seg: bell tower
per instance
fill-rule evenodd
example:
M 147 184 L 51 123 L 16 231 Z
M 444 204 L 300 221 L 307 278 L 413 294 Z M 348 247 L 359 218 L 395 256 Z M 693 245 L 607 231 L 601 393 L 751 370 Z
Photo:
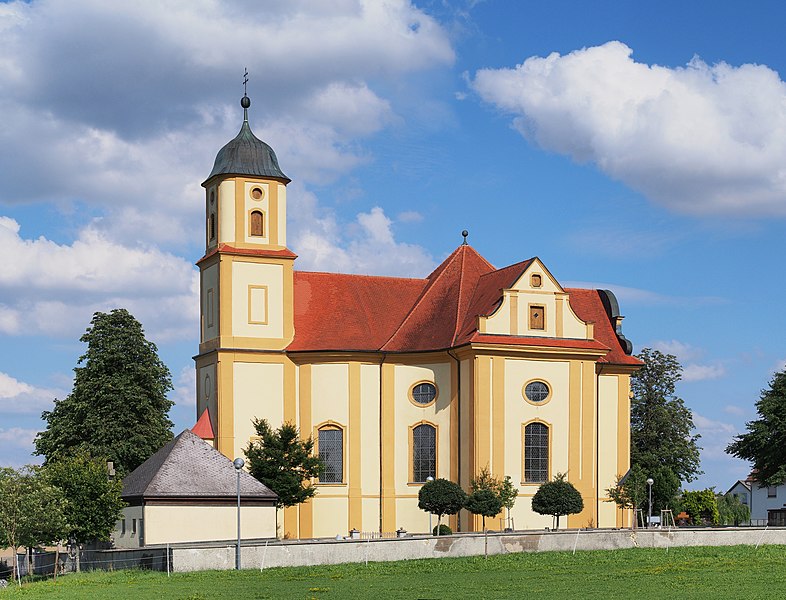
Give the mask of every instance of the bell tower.
M 207 410 L 216 436 L 216 447 L 230 458 L 236 457 L 234 422 L 235 404 L 240 401 L 233 392 L 233 361 L 240 352 L 245 356 L 282 351 L 294 337 L 293 312 L 293 266 L 296 255 L 286 247 L 286 187 L 290 180 L 281 170 L 273 149 L 254 135 L 247 120 L 251 100 L 245 93 L 241 101 L 244 117 L 239 133 L 218 152 L 212 171 L 202 185 L 205 189 L 205 254 L 197 263 L 200 270 L 200 337 L 199 354 L 196 358 L 198 416 Z

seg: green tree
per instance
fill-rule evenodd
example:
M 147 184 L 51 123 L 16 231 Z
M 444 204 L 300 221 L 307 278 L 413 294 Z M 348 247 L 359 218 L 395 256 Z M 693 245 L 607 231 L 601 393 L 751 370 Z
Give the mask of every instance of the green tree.
M 437 531 L 439 531 L 442 516 L 448 514 L 448 515 L 457 513 L 465 504 L 468 496 L 458 484 L 442 478 L 440 478 L 425 483 L 421 488 L 418 495 L 418 507 L 422 510 L 438 516 Z
M 57 542 L 65 538 L 68 528 L 66 517 L 66 501 L 59 489 L 51 485 L 41 473 L 40 468 L 27 466 L 17 471 L 10 468 L 0 468 L 0 547 L 12 548 L 15 557 L 21 546 L 32 548 Z
M 719 517 L 719 524 L 737 526 L 750 520 L 750 506 L 744 505 L 736 495 L 728 494 L 718 494 L 716 499 Z
M 734 456 L 753 463 L 754 476 L 760 486 L 779 485 L 786 481 L 786 369 L 773 375 L 768 389 L 762 391 L 756 405 L 759 418 L 746 424 L 748 432 L 735 437 L 734 441 L 727 447 L 726 452 Z
M 667 467 L 663 466 L 655 469 L 650 475 L 653 480 L 652 491 L 652 513 L 657 516 L 661 510 L 673 509 L 677 503 L 680 487 L 680 482 L 677 476 Z
M 293 506 L 302 503 L 316 494 L 316 489 L 311 483 L 311 479 L 318 476 L 322 462 L 314 453 L 314 442 L 312 438 L 302 439 L 298 430 L 292 423 L 285 423 L 275 431 L 265 419 L 255 419 L 253 423 L 258 439 L 249 443 L 243 452 L 248 460 L 249 473 L 279 495 L 278 508 Z
M 508 522 L 510 522 L 510 509 L 512 509 L 519 491 L 514 485 L 510 476 L 505 476 L 503 480 L 491 474 L 488 466 L 484 466 L 478 476 L 470 480 L 470 492 L 473 493 L 480 490 L 489 490 L 495 493 L 499 498 L 503 507 L 507 509 Z
M 558 529 L 560 516 L 578 513 L 583 510 L 584 504 L 581 495 L 573 485 L 565 479 L 565 474 L 557 473 L 553 481 L 547 482 L 541 485 L 532 500 L 532 509 L 536 512 L 543 515 L 551 515 L 557 521 L 554 529 Z
M 490 489 L 478 489 L 469 495 L 464 506 L 470 513 L 482 516 L 482 524 L 484 535 L 484 555 L 487 560 L 488 554 L 488 534 L 485 521 L 486 517 L 493 517 L 501 512 L 503 506 L 499 495 Z
M 694 425 L 691 411 L 685 406 L 684 401 L 675 395 L 675 387 L 682 375 L 682 368 L 675 356 L 645 347 L 638 356 L 645 364 L 631 379 L 631 463 L 640 465 L 645 473 L 651 476 L 659 467 L 667 467 L 682 481 L 693 481 L 700 473 L 700 449 L 697 443 L 700 436 L 692 433 Z
M 165 395 L 172 389 L 170 372 L 158 356 L 155 344 L 146 340 L 141 324 L 125 309 L 116 309 L 108 313 L 95 312 L 89 327 L 80 340 L 88 345 L 86 353 L 79 358 L 72 391 L 64 400 L 56 400 L 53 410 L 42 413 L 47 428 L 38 434 L 35 441 L 36 453 L 45 457 L 47 462 L 70 455 L 79 450 L 84 450 L 95 456 L 104 456 L 113 461 L 118 474 L 122 476 L 132 471 L 172 438 L 171 427 L 168 412 L 173 404 Z
M 705 490 L 687 491 L 683 492 L 681 501 L 683 510 L 690 516 L 694 525 L 719 525 L 720 519 L 715 492 L 711 487 Z
M 75 455 L 59 459 L 48 464 L 44 469 L 44 473 L 51 484 L 60 489 L 68 502 L 66 512 L 68 524 L 68 538 L 79 544 L 94 541 L 108 541 L 125 504 L 121 498 L 122 486 L 121 480 L 108 478 L 106 460 L 91 457 L 88 452 L 82 451 Z
M 648 476 L 644 473 L 639 465 L 633 465 L 625 476 L 618 476 L 615 486 L 606 490 L 609 497 L 609 501 L 615 502 L 620 509 L 632 509 L 634 513 L 634 528 L 636 525 L 636 518 L 637 510 L 644 506 L 647 501 L 648 490 L 646 480 Z

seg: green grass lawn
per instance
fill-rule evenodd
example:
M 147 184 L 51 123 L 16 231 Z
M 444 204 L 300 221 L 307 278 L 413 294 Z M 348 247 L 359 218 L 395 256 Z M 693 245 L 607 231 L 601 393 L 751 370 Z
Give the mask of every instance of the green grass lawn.
M 114 600 L 129 598 L 167 598 L 189 600 L 228 598 L 270 599 L 437 599 L 468 598 L 479 599 L 512 598 L 646 598 L 786 598 L 786 546 L 736 546 L 662 549 L 640 549 L 567 553 L 514 554 L 490 557 L 487 561 L 480 557 L 329 566 L 241 571 L 217 571 L 171 575 L 142 571 L 98 572 L 60 577 L 57 582 L 49 581 L 26 584 L 20 589 L 0 590 L 0 600 L 23 598 Z

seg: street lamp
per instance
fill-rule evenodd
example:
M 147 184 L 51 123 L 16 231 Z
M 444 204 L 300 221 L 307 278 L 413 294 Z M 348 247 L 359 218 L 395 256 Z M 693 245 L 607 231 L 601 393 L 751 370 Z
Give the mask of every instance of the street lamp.
M 651 523 L 652 511 L 652 486 L 655 481 L 651 478 L 647 478 L 646 482 L 648 486 L 649 497 L 648 508 L 648 516 L 647 527 L 649 527 Z
M 432 514 L 433 513 L 429 512 L 429 535 L 433 535 L 432 520 Z M 434 477 L 430 476 L 426 477 L 426 482 L 430 482 L 434 481 Z
M 233 462 L 233 464 L 237 474 L 237 535 L 236 558 L 236 570 L 241 570 L 241 529 L 240 510 L 241 506 L 240 485 L 240 477 L 241 471 L 245 464 L 243 458 L 236 458 Z

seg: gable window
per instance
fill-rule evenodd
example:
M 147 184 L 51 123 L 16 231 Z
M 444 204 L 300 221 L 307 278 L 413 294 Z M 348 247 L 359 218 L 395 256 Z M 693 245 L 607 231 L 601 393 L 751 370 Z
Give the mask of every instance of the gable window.
M 320 483 L 343 483 L 344 446 L 343 437 L 343 429 L 336 426 L 324 426 L 318 430 L 318 451 L 322 464 L 319 475 L 319 479 Z
M 542 483 L 548 481 L 549 459 L 549 430 L 548 426 L 540 422 L 533 422 L 525 425 L 524 436 L 524 483 Z
M 530 282 L 531 280 L 531 286 L 534 288 L 538 288 L 542 287 L 542 276 L 539 274 L 532 274 L 531 277 Z
M 540 305 L 530 305 L 529 310 L 529 328 L 532 330 L 545 330 L 545 307 Z
M 264 217 L 262 212 L 255 210 L 250 213 L 250 236 L 264 236 Z
M 434 383 L 428 382 L 420 382 L 413 386 L 410 391 L 410 398 L 413 403 L 420 406 L 426 406 L 432 404 L 435 400 L 437 396 L 437 389 Z
M 416 426 L 412 430 L 412 448 L 413 470 L 413 482 L 422 483 L 426 482 L 429 477 L 436 478 L 436 428 L 428 424 L 421 424 Z

